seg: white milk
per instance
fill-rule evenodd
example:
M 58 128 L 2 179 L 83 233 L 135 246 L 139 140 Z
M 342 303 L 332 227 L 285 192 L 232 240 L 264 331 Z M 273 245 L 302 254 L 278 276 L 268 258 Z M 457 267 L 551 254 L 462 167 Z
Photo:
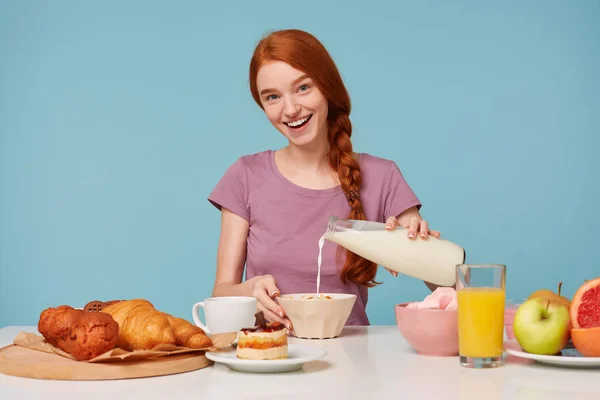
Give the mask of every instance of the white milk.
M 324 245 L 325 240 L 325 236 L 323 235 L 320 239 L 318 243 L 319 248 L 318 261 L 317 259 L 318 264 L 317 283 L 316 293 L 318 298 L 320 291 L 320 277 L 322 258 L 322 249 Z
M 397 226 L 394 230 L 389 231 L 384 229 L 328 231 L 324 236 L 326 240 L 335 243 L 356 254 L 371 261 L 394 271 L 428 282 L 443 286 L 451 286 L 455 284 L 456 278 L 456 265 L 464 262 L 465 254 L 463 248 L 449 241 L 430 236 L 425 240 L 418 237 L 410 240 L 407 236 L 408 229 Z

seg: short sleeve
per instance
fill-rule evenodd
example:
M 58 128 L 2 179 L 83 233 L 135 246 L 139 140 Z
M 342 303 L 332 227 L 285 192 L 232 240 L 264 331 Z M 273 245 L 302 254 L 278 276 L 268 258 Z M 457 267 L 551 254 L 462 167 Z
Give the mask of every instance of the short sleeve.
M 387 176 L 386 183 L 387 193 L 383 195 L 384 203 L 383 207 L 384 213 L 384 220 L 391 216 L 397 216 L 408 209 L 415 206 L 419 209 L 421 208 L 421 203 L 406 181 L 400 170 L 396 164 L 392 162 L 392 164 Z
M 248 221 L 250 220 L 250 212 L 248 204 L 248 181 L 247 177 L 248 171 L 246 163 L 240 158 L 228 168 L 208 197 L 208 201 L 218 209 L 226 208 L 236 214 Z

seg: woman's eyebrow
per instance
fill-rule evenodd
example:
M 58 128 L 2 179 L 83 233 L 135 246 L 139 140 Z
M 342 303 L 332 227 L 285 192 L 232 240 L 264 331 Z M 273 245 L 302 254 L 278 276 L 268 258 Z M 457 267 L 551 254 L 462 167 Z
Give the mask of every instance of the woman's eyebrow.
M 295 85 L 301 81 L 308 78 L 308 75 L 304 74 L 292 81 L 292 86 Z M 276 91 L 273 89 L 268 88 L 266 89 L 261 90 L 260 94 L 261 96 L 267 93 Z

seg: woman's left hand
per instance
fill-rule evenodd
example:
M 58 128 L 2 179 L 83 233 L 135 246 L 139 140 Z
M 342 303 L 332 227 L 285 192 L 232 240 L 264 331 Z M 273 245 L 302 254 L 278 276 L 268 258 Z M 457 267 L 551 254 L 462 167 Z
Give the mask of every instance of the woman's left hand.
M 386 220 L 386 230 L 393 230 L 397 225 L 408 229 L 407 235 L 410 239 L 414 239 L 418 236 L 425 241 L 430 235 L 440 239 L 441 233 L 438 231 L 429 229 L 427 221 L 421 218 L 417 210 L 415 216 L 414 212 L 412 215 L 401 215 L 400 218 L 390 217 Z M 395 277 L 399 274 L 395 271 L 385 268 L 389 272 Z
M 427 239 L 429 235 L 434 236 L 438 238 L 441 236 L 441 232 L 434 230 L 430 230 L 428 226 L 428 222 L 420 217 L 416 216 L 412 216 L 406 220 L 398 219 L 393 216 L 387 219 L 386 224 L 386 229 L 393 230 L 396 226 L 400 226 L 409 229 L 407 234 L 410 239 L 413 239 L 419 236 L 423 239 Z

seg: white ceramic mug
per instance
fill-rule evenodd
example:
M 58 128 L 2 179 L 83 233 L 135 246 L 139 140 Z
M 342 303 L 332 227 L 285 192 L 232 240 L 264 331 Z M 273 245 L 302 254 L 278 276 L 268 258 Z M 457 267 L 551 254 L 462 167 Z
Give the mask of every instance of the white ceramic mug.
M 199 302 L 194 305 L 192 311 L 192 316 L 195 323 L 209 335 L 227 332 L 236 332 L 243 328 L 254 326 L 255 319 L 255 315 L 257 311 L 257 303 L 256 298 L 252 297 L 234 296 L 216 297 L 206 298 L 203 302 Z M 204 313 L 206 324 L 202 323 L 199 314 L 199 308 L 204 308 Z

